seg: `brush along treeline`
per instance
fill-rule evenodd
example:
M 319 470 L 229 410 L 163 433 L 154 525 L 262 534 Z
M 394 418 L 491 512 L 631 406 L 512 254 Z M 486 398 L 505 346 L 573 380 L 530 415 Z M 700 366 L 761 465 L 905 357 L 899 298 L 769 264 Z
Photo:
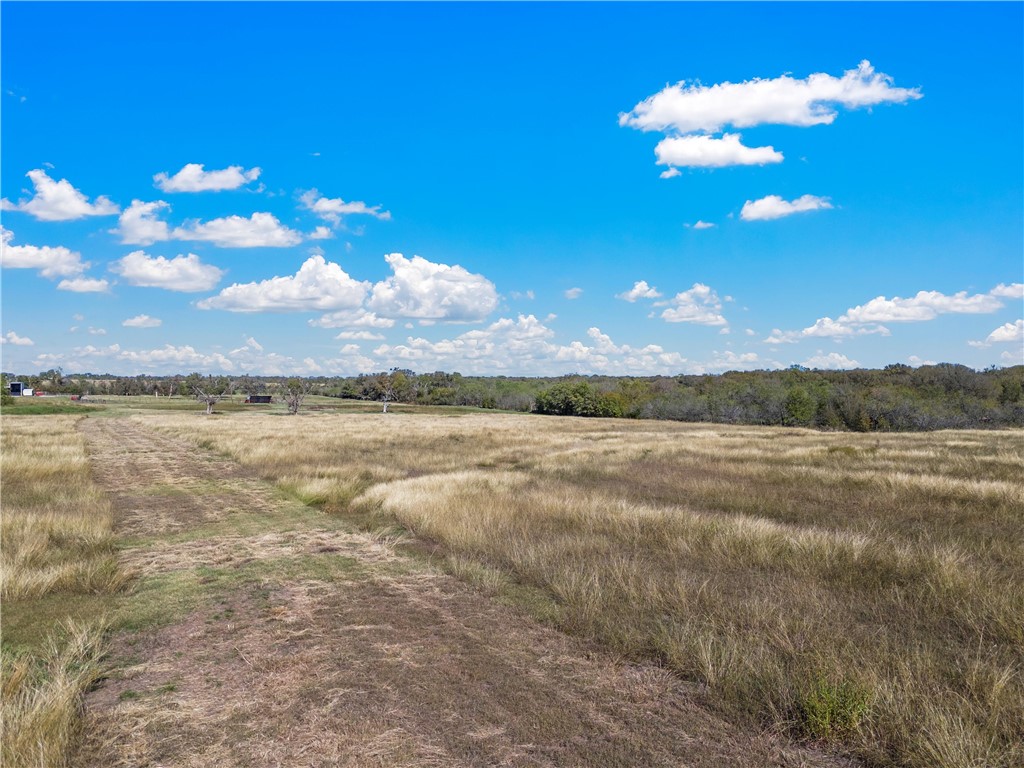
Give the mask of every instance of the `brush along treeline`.
M 401 370 L 351 377 L 315 377 L 304 380 L 311 394 L 366 401 L 388 400 L 425 405 L 449 405 L 562 415 L 619 417 L 738 424 L 803 426 L 829 430 L 868 431 L 922 431 L 938 429 L 1024 426 L 1024 366 L 976 371 L 961 365 L 943 364 L 914 368 L 897 363 L 880 370 L 827 371 L 792 368 L 782 371 L 729 372 L 719 375 L 692 375 L 645 377 L 572 376 L 560 377 L 481 377 L 442 372 L 423 373 Z M 272 394 L 283 403 L 290 388 L 288 378 L 247 376 L 240 379 L 199 375 L 115 377 L 47 371 L 20 379 L 44 391 L 80 394 L 191 396 L 196 388 L 235 395 Z
M 796 429 L 674 424 L 669 422 L 546 418 L 509 414 L 313 414 L 285 421 L 271 414 L 235 413 L 211 422 L 193 414 L 164 412 L 137 417 L 168 431 L 229 454 L 307 501 L 373 529 L 397 525 L 441 546 L 454 572 L 512 600 L 526 588 L 546 597 L 525 602 L 539 616 L 632 657 L 657 659 L 684 677 L 705 685 L 712 703 L 729 716 L 827 743 L 879 766 L 1010 766 L 1024 764 L 1024 448 L 1020 431 L 967 431 L 869 435 Z

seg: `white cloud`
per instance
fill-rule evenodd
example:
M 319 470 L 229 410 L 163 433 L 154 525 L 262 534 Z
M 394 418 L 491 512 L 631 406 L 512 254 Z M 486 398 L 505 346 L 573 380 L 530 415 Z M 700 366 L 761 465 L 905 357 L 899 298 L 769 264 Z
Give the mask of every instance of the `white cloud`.
M 820 72 L 801 80 L 787 75 L 772 79 L 755 79 L 738 83 L 726 82 L 709 86 L 693 83 L 679 82 L 642 101 L 629 112 L 620 115 L 619 124 L 644 130 L 675 131 L 682 133 L 717 132 L 728 126 L 743 128 L 766 124 L 805 126 L 832 123 L 837 115 L 836 106 L 853 109 L 887 103 L 902 103 L 921 97 L 920 89 L 894 88 L 892 77 L 876 72 L 868 61 L 862 61 L 858 68 L 846 71 L 840 79 Z
M 5 199 L 1 202 L 3 210 L 14 210 L 26 212 L 41 221 L 59 221 L 74 220 L 92 216 L 101 216 L 118 214 L 120 208 L 108 198 L 101 196 L 96 198 L 95 202 L 89 203 L 88 198 L 64 179 L 55 182 L 40 168 L 27 173 L 34 186 L 35 194 L 31 199 L 14 204 Z
M 395 320 L 391 318 L 380 317 L 375 313 L 369 312 L 364 309 L 354 309 L 328 313 L 318 318 L 309 321 L 309 326 L 325 328 L 350 328 L 357 327 L 380 328 L 392 328 L 395 324 Z
M 375 340 L 382 340 L 386 337 L 384 335 L 367 331 L 342 331 L 334 338 L 341 340 L 364 340 L 368 341 Z
M 1014 283 L 1007 285 L 1001 283 L 989 292 L 993 296 L 1004 298 L 1008 298 L 1024 300 L 1024 283 Z
M 197 221 L 175 229 L 173 235 L 175 239 L 210 242 L 219 247 L 230 248 L 269 247 L 287 247 L 296 245 L 302 242 L 302 234 L 283 225 L 274 215 L 264 212 L 255 212 L 248 218 L 236 215 L 211 220 L 205 223 Z
M 91 335 L 103 336 L 107 335 L 106 329 L 102 328 L 89 327 L 87 332 Z
M 695 230 L 704 230 L 716 227 L 715 223 L 706 222 L 702 220 L 699 220 L 692 225 L 686 225 L 687 227 L 691 227 Z
M 469 331 L 454 338 L 435 341 L 410 336 L 403 345 L 381 344 L 373 352 L 383 365 L 415 365 L 424 369 L 446 369 L 482 374 L 506 373 L 533 374 L 556 374 L 570 372 L 636 373 L 641 372 L 669 374 L 679 372 L 686 360 L 677 353 L 664 351 L 660 346 L 650 345 L 640 348 L 617 344 L 597 327 L 588 329 L 588 343 L 576 340 L 564 345 L 553 342 L 554 332 L 532 315 L 519 315 L 517 319 L 501 318 L 485 328 Z
M 89 262 L 83 262 L 80 254 L 61 246 L 54 247 L 10 244 L 14 236 L 10 230 L 0 227 L 0 265 L 5 268 L 25 268 L 38 270 L 41 276 L 49 278 L 79 275 L 89 266 Z
M 152 317 L 146 314 L 141 314 L 127 319 L 122 322 L 122 326 L 126 327 L 143 328 L 152 328 L 162 326 L 162 319 Z
M 335 236 L 331 229 L 325 226 L 317 226 L 312 233 L 308 234 L 308 238 L 312 240 L 321 240 L 334 238 Z
M 156 186 L 164 192 L 195 192 L 229 190 L 236 189 L 258 178 L 261 172 L 259 166 L 245 171 L 242 166 L 230 166 L 224 170 L 204 171 L 204 164 L 188 163 L 172 177 L 165 172 L 158 173 L 153 177 Z
M 151 350 L 123 351 L 117 355 L 118 359 L 129 362 L 140 368 L 149 369 L 159 369 L 180 371 L 184 369 L 219 372 L 230 372 L 235 370 L 235 364 L 221 353 L 203 354 L 190 345 L 176 346 L 168 344 L 161 348 Z
M 809 358 L 802 363 L 803 366 L 814 369 L 828 369 L 837 370 L 857 368 L 860 364 L 855 360 L 850 359 L 844 355 L 834 352 L 824 354 L 819 350 L 817 354 Z
M 645 281 L 641 280 L 634 283 L 634 285 L 630 290 L 616 296 L 616 298 L 622 299 L 628 302 L 632 303 L 641 298 L 646 298 L 651 299 L 663 296 L 657 289 L 651 286 Z
M 665 138 L 655 146 L 656 165 L 666 165 L 672 168 L 687 167 L 717 168 L 741 165 L 760 165 L 780 163 L 785 157 L 771 146 L 757 147 L 750 147 L 743 145 L 739 134 L 725 134 L 720 138 L 704 135 L 691 135 Z
M 322 196 L 315 188 L 301 194 L 300 201 L 304 207 L 336 226 L 340 224 L 343 216 L 352 215 L 369 215 L 381 220 L 387 221 L 391 219 L 391 213 L 382 209 L 381 205 L 371 206 L 361 201 L 346 202 L 340 198 L 329 198 Z
M 179 255 L 171 259 L 160 256 L 153 257 L 140 250 L 130 253 L 121 259 L 111 263 L 109 269 L 120 276 L 128 283 L 135 286 L 163 288 L 168 290 L 184 292 L 199 292 L 213 289 L 223 276 L 224 271 L 214 266 L 202 263 L 200 257 L 194 254 Z
M 1014 323 L 1007 323 L 992 331 L 989 335 L 986 340 L 991 343 L 1000 343 L 1019 342 L 1024 340 L 1024 320 L 1019 319 Z
M 992 331 L 984 341 L 969 341 L 968 344 L 975 347 L 987 348 L 994 343 L 1019 343 L 1024 341 L 1024 320 L 1018 320 L 1014 323 L 1008 322 Z
M 952 295 L 946 295 L 936 291 L 919 291 L 915 296 L 907 298 L 894 297 L 890 299 L 880 296 L 864 304 L 850 309 L 838 319 L 838 323 L 847 324 L 879 323 L 886 322 L 917 322 L 931 320 L 942 314 L 954 313 L 959 314 L 969 314 L 990 313 L 999 309 L 1004 305 L 992 294 L 977 294 L 969 296 L 965 290 Z
M 15 331 L 10 331 L 0 338 L 0 344 L 9 344 L 17 346 L 33 346 L 34 342 L 29 337 L 21 337 Z
M 274 277 L 264 281 L 244 284 L 234 284 L 224 289 L 217 295 L 198 302 L 199 309 L 220 309 L 236 312 L 275 312 L 355 309 L 361 305 L 369 287 L 367 283 L 358 281 L 349 276 L 338 264 L 328 262 L 318 253 L 306 260 L 294 276 Z
M 97 279 L 82 277 L 61 280 L 56 289 L 80 293 L 96 293 L 107 292 L 109 289 L 109 282 L 105 279 Z
M 573 300 L 578 299 L 583 293 L 583 289 L 578 287 L 574 287 L 569 289 L 565 290 L 563 294 L 566 299 Z
M 918 367 L 924 365 L 936 365 L 936 362 L 932 360 L 927 360 L 923 359 L 916 355 L 910 355 L 908 358 L 908 363 L 915 367 Z
M 792 201 L 787 201 L 777 195 L 769 195 L 755 201 L 746 201 L 740 213 L 740 218 L 745 221 L 772 220 L 803 212 L 834 208 L 827 198 L 806 194 Z
M 890 331 L 884 326 L 876 324 L 868 325 L 852 325 L 834 320 L 828 316 L 817 320 L 814 324 L 800 331 L 783 331 L 779 329 L 773 329 L 770 335 L 763 341 L 770 344 L 795 343 L 804 338 L 815 337 L 824 337 L 838 340 L 858 336 L 876 334 L 887 336 L 891 335 Z
M 695 283 L 689 290 L 679 293 L 666 303 L 670 306 L 661 312 L 661 317 L 668 322 L 687 322 L 712 326 L 722 326 L 728 323 L 721 313 L 722 303 L 717 293 L 708 286 L 701 283 Z
M 121 242 L 126 244 L 149 245 L 156 242 L 173 239 L 167 223 L 159 219 L 159 211 L 170 208 L 169 204 L 163 201 L 144 202 L 140 200 L 134 199 L 129 207 L 120 215 L 118 228 L 109 231 L 121 237 Z
M 687 373 L 698 374 L 721 372 L 735 370 L 751 370 L 783 367 L 779 363 L 769 360 L 762 360 L 756 352 L 736 353 L 730 350 L 723 351 L 715 351 L 711 360 L 691 363 L 687 368 Z
M 514 291 L 510 293 L 511 298 L 515 300 L 531 300 L 535 299 L 535 292 L 531 289 L 524 292 Z
M 1008 350 L 1001 353 L 1000 358 L 1006 364 L 1011 366 L 1024 365 L 1024 349 L 1020 349 L 1012 352 Z
M 659 178 L 666 179 L 673 178 L 682 175 L 678 168 L 672 167 L 664 171 L 659 174 Z
M 1000 297 L 1014 297 L 1020 289 L 1020 284 L 1006 285 L 1000 284 L 989 292 L 969 295 L 964 291 L 949 295 L 936 291 L 919 291 L 915 296 L 906 298 L 879 296 L 863 304 L 849 309 L 835 320 L 830 317 L 820 318 L 811 326 L 800 331 L 783 331 L 776 328 L 764 341 L 771 344 L 792 343 L 808 337 L 828 337 L 836 339 L 873 334 L 889 336 L 891 331 L 881 323 L 923 322 L 932 320 L 943 314 L 989 314 L 1004 307 Z M 968 342 L 973 346 L 982 346 L 987 342 Z
M 452 266 L 431 262 L 419 256 L 407 259 L 399 252 L 384 256 L 394 275 L 374 285 L 367 305 L 368 309 L 385 317 L 407 318 L 454 322 L 483 320 L 498 305 L 498 296 L 494 285 L 482 275 L 471 273 L 459 265 Z

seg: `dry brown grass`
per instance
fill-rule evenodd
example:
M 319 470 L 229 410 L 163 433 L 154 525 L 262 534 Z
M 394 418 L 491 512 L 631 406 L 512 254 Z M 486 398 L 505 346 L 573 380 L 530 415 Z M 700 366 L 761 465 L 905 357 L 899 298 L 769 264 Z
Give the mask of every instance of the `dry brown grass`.
M 2 431 L 2 495 L 3 513 L 0 530 L 0 597 L 6 601 L 39 597 L 52 592 L 89 593 L 114 591 L 124 585 L 125 575 L 117 568 L 109 501 L 92 483 L 84 441 L 74 428 L 81 416 L 21 416 L 4 419 Z
M 81 624 L 66 622 L 50 635 L 42 654 L 37 657 L 14 657 L 6 653 L 0 656 L 0 674 L 2 678 L 2 719 L 0 727 L 0 763 L 7 768 L 58 768 L 69 765 L 69 755 L 81 735 L 81 702 L 83 694 L 103 674 L 103 626 L 97 623 Z
M 123 587 L 128 576 L 117 565 L 109 503 L 92 482 L 84 442 L 76 427 L 81 416 L 6 416 L 2 422 L 2 518 L 0 522 L 0 594 L 6 614 L 13 606 L 28 626 L 18 626 L 18 637 L 34 639 L 24 647 L 13 648 L 5 633 L 0 663 L 2 667 L 3 711 L 2 765 L 11 767 L 64 766 L 80 732 L 81 697 L 101 673 L 103 626 L 99 617 L 87 622 L 55 621 L 64 611 L 53 609 L 53 602 L 39 609 L 41 598 L 59 593 L 66 596 L 65 609 L 72 611 L 75 594 L 109 593 Z
M 531 583 L 558 598 L 560 625 L 631 655 L 659 658 L 681 675 L 708 685 L 723 711 L 827 742 L 881 765 L 1013 766 L 1024 762 L 1024 483 L 1024 453 L 1020 432 L 959 432 L 900 435 L 823 434 L 810 431 L 508 416 L 319 415 L 289 419 L 250 413 L 212 421 L 191 414 L 158 414 L 142 419 L 231 455 L 304 498 L 377 527 L 395 522 L 447 548 L 449 569 L 490 592 L 501 592 L 507 580 Z

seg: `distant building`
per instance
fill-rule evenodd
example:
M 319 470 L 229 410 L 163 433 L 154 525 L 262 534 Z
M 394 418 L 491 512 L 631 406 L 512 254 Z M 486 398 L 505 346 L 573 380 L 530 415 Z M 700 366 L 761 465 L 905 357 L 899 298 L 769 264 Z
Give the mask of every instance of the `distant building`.
M 272 401 L 272 395 L 250 395 L 246 398 L 245 403 L 250 404 L 270 404 Z
M 9 389 L 11 396 L 22 396 L 26 394 L 24 384 L 21 382 L 9 382 Z M 27 394 L 31 395 L 31 390 Z

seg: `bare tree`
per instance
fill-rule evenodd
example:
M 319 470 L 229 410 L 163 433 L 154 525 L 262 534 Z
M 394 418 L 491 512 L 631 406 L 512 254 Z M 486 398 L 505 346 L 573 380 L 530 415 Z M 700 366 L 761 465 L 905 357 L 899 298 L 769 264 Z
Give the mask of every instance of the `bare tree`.
M 234 383 L 222 378 L 216 382 L 210 377 L 206 383 L 193 381 L 191 385 L 192 390 L 197 400 L 206 404 L 206 415 L 212 415 L 215 404 L 230 396 L 234 389 Z
M 293 378 L 288 380 L 285 386 L 285 401 L 290 415 L 296 415 L 298 412 L 304 399 L 310 392 L 312 388 L 312 382 L 308 380 Z

